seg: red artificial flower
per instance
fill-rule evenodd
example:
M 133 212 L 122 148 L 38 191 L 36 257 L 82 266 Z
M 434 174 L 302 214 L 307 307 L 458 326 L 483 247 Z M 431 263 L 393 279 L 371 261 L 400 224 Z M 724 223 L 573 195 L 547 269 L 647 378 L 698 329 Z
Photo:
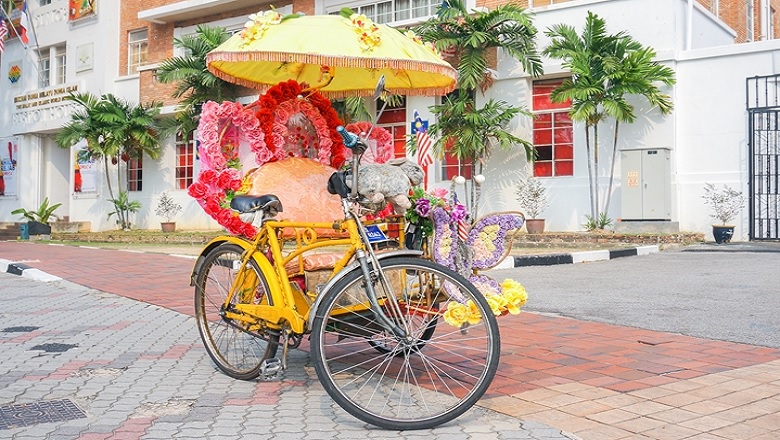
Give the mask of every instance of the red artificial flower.
M 192 197 L 199 200 L 204 198 L 208 193 L 208 188 L 203 184 L 198 181 L 191 184 L 188 188 L 188 194 Z

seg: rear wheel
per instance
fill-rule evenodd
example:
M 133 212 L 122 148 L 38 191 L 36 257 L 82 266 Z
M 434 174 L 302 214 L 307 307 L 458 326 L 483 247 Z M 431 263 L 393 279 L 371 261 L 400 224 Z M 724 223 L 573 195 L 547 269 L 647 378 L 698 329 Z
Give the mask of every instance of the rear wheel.
M 244 248 L 231 243 L 225 243 L 214 248 L 207 254 L 195 280 L 195 311 L 199 332 L 207 352 L 216 365 L 226 374 L 236 379 L 245 380 L 255 379 L 260 374 L 262 360 L 275 356 L 279 341 L 279 334 L 270 332 L 255 321 L 236 319 L 238 313 L 233 306 L 237 304 L 262 304 L 273 305 L 266 279 L 255 261 L 251 259 L 242 271 L 240 269 Z M 241 289 L 233 297 L 230 303 L 225 305 L 230 288 L 234 285 Z M 231 318 L 229 314 L 237 315 Z
M 335 402 L 358 419 L 385 428 L 397 430 L 430 428 L 454 419 L 469 409 L 485 393 L 495 374 L 499 358 L 500 342 L 496 319 L 481 293 L 467 280 L 455 272 L 428 260 L 402 257 L 381 259 L 382 268 L 390 287 L 386 287 L 374 277 L 372 283 L 385 313 L 407 336 L 399 337 L 383 326 L 368 306 L 364 279 L 360 270 L 353 271 L 338 282 L 325 295 L 313 321 L 311 343 L 312 357 L 320 382 Z

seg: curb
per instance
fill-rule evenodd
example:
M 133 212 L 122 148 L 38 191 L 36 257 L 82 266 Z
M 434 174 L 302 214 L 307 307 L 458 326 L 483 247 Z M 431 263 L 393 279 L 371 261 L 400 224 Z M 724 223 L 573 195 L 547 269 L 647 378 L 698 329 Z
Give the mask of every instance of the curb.
M 10 261 L 11 260 L 0 259 L 0 272 L 3 272 L 20 276 L 38 281 L 49 282 L 62 280 L 62 278 L 48 274 L 38 269 L 33 268 L 23 263 Z
M 602 261 L 631 256 L 646 255 L 659 252 L 660 248 L 656 245 L 648 245 L 631 248 L 612 250 L 605 250 L 587 251 L 568 253 L 560 253 L 544 255 L 533 255 L 513 256 L 513 258 L 507 258 L 492 269 L 505 269 L 530 266 L 544 266 L 564 264 L 574 264 L 587 262 Z
M 533 255 L 513 256 L 513 258 L 506 258 L 491 270 L 506 269 L 531 266 L 545 266 L 565 264 L 574 264 L 587 262 L 602 261 L 631 256 L 645 255 L 660 252 L 659 245 L 649 245 L 641 247 L 612 250 L 602 250 L 542 255 Z M 0 259 L 0 272 L 5 272 L 44 282 L 58 281 L 63 279 L 31 267 L 21 262 L 15 262 L 8 260 Z M 172 255 L 177 257 L 190 258 L 196 258 L 188 255 Z

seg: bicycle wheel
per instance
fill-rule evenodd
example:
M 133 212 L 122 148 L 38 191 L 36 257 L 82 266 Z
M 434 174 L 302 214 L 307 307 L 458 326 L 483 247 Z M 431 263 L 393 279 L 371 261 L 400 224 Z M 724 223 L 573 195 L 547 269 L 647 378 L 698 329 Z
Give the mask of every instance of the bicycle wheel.
M 330 289 L 323 298 L 312 325 L 311 350 L 318 378 L 329 395 L 346 411 L 364 422 L 393 430 L 426 429 L 450 421 L 468 410 L 485 393 L 495 374 L 499 360 L 500 340 L 496 319 L 481 293 L 467 280 L 455 272 L 431 261 L 417 258 L 394 257 L 381 260 L 381 266 L 390 285 L 388 290 L 375 277 L 372 281 L 385 314 L 409 336 L 405 338 L 398 337 L 382 326 L 376 316 L 368 307 L 364 278 L 359 270 L 352 271 Z M 382 351 L 365 343 L 382 337 Z M 438 322 L 435 333 L 428 335 L 432 322 Z M 421 316 L 432 317 L 426 321 Z
M 236 312 L 230 306 L 241 303 L 246 304 L 266 304 L 273 305 L 266 279 L 254 260 L 250 260 L 243 271 L 239 270 L 244 249 L 236 244 L 226 243 L 218 246 L 209 252 L 200 271 L 196 274 L 195 287 L 195 311 L 199 332 L 207 352 L 218 368 L 231 377 L 241 380 L 252 380 L 260 375 L 262 360 L 275 356 L 279 341 L 279 334 L 266 331 L 260 323 L 249 322 L 226 317 L 227 312 Z M 241 292 L 237 292 L 228 307 L 224 306 L 230 289 L 238 276 Z

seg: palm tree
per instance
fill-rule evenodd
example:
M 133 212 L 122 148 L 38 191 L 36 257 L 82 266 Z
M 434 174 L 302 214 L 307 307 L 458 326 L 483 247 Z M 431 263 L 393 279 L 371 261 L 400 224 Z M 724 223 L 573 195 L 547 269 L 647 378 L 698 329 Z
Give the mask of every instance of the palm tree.
M 445 0 L 438 10 L 437 16 L 416 27 L 415 31 L 425 41 L 432 42 L 438 49 L 454 52 L 459 76 L 457 93 L 444 99 L 443 104 L 431 107 L 431 111 L 438 118 L 428 129 L 435 139 L 434 150 L 440 155 L 447 151 L 460 159 L 472 162 L 480 173 L 484 162 L 490 154 L 491 146 L 495 144 L 503 148 L 518 144 L 523 147 L 529 159 L 533 157 L 532 144 L 513 135 L 508 129 L 508 123 L 520 114 L 528 114 L 524 110 L 512 107 L 504 101 L 489 100 L 482 108 L 477 108 L 475 100 L 477 90 L 486 91 L 492 83 L 492 76 L 489 69 L 489 55 L 500 49 L 519 61 L 527 73 L 535 77 L 542 73 L 542 64 L 534 41 L 537 31 L 528 12 L 515 4 L 504 4 L 489 12 L 475 11 L 469 12 L 462 0 Z M 480 196 L 479 185 L 471 185 L 471 218 L 475 219 Z M 413 153 L 417 148 L 412 138 L 409 147 Z
M 469 12 L 462 0 L 445 0 L 439 8 L 436 16 L 415 28 L 415 32 L 420 35 L 423 40 L 432 42 L 439 50 L 453 50 L 458 63 L 459 82 L 458 86 L 462 89 L 471 91 L 490 82 L 488 56 L 496 49 L 501 49 L 514 58 L 520 61 L 526 72 L 534 76 L 542 75 L 542 63 L 535 44 L 537 31 L 533 24 L 531 15 L 524 8 L 512 3 L 504 4 L 488 12 L 476 11 Z
M 663 114 L 668 114 L 673 107 L 670 97 L 660 91 L 656 84 L 661 83 L 669 87 L 675 83 L 674 71 L 653 61 L 655 50 L 643 46 L 624 31 L 608 35 L 605 21 L 589 11 L 581 37 L 572 26 L 564 24 L 553 25 L 546 33 L 552 42 L 543 50 L 544 55 L 563 60 L 563 66 L 573 74 L 551 93 L 551 99 L 555 102 L 571 101 L 570 115 L 573 120 L 584 122 L 589 184 L 590 208 L 590 222 L 605 221 L 611 195 L 617 149 L 619 123 L 633 123 L 636 119 L 634 106 L 628 103 L 627 96 L 634 95 L 644 97 L 652 107 L 657 108 Z M 609 186 L 605 208 L 601 212 L 599 200 L 599 124 L 610 118 L 615 119 Z
M 197 25 L 195 34 L 189 35 L 174 39 L 174 46 L 185 51 L 185 55 L 173 57 L 163 61 L 157 69 L 156 78 L 163 83 L 172 83 L 176 85 L 172 98 L 182 98 L 178 106 L 178 111 L 173 119 L 164 120 L 163 125 L 162 135 L 166 137 L 178 133 L 188 138 L 197 127 L 197 121 L 202 103 L 209 101 L 221 102 L 225 100 L 233 100 L 238 96 L 240 88 L 215 76 L 207 68 L 206 55 L 228 39 L 230 35 L 224 28 L 204 25 Z
M 123 229 L 128 229 L 130 224 L 128 215 L 132 210 L 130 205 L 119 202 L 126 198 L 126 189 L 122 183 L 121 163 L 132 158 L 139 159 L 145 154 L 154 159 L 159 157 L 161 149 L 155 116 L 159 114 L 161 103 L 156 103 L 133 105 L 111 94 L 107 94 L 97 97 L 89 93 L 71 93 L 65 99 L 75 102 L 80 108 L 71 115 L 71 121 L 60 129 L 55 138 L 55 142 L 62 148 L 71 148 L 83 139 L 87 142 L 87 153 L 93 158 L 103 160 L 110 200 L 114 204 L 115 212 Z M 116 167 L 118 196 L 115 196 L 110 176 L 110 163 Z

